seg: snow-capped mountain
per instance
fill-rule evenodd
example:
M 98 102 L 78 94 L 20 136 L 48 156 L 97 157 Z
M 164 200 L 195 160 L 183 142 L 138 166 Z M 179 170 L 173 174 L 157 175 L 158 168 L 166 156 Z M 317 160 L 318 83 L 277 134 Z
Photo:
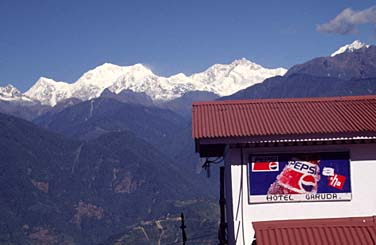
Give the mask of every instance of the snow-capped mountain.
M 138 65 L 123 67 L 109 63 L 105 63 L 85 73 L 73 84 L 71 86 L 72 97 L 78 98 L 82 100 L 88 100 L 100 96 L 104 89 L 109 87 L 114 84 L 117 79 L 122 75 L 126 73 L 130 73 L 137 72 L 137 68 L 142 67 L 142 65 Z
M 9 84 L 4 87 L 0 87 L 0 100 L 6 101 L 19 102 L 33 102 L 33 100 L 20 92 L 18 89 L 13 86 Z
M 33 99 L 40 101 L 42 104 L 54 106 L 59 102 L 71 98 L 77 98 L 83 100 L 87 100 L 98 97 L 106 88 L 115 93 L 119 93 L 124 90 L 130 90 L 136 92 L 144 92 L 155 101 L 168 101 L 180 97 L 185 93 L 191 91 L 207 91 L 215 93 L 221 96 L 229 95 L 254 84 L 259 83 L 267 78 L 279 75 L 283 75 L 287 72 L 285 68 L 268 69 L 243 58 L 235 61 L 230 64 L 216 64 L 203 72 L 187 76 L 181 73 L 168 77 L 158 76 L 142 64 L 137 64 L 130 66 L 119 66 L 112 64 L 106 63 L 91 70 L 82 75 L 76 82 L 71 84 L 62 82 L 57 82 L 51 79 L 41 77 L 33 87 L 28 90 L 25 95 Z
M 335 55 L 341 54 L 347 52 L 354 52 L 354 50 L 356 50 L 364 48 L 368 48 L 371 46 L 369 45 L 368 45 L 359 41 L 360 40 L 355 40 L 353 43 L 349 44 L 339 48 L 339 49 L 330 55 L 332 57 L 337 56 Z
M 221 96 L 226 96 L 234 93 L 245 88 L 261 82 L 267 78 L 277 76 L 281 76 L 285 74 L 287 70 L 283 68 L 269 69 L 263 67 L 244 58 L 239 60 L 236 60 L 230 64 L 218 64 L 214 65 L 205 71 L 200 73 L 194 74 L 190 77 L 193 80 L 198 82 L 202 86 L 200 90 L 205 91 L 213 92 Z
M 72 97 L 71 86 L 73 85 L 63 82 L 58 82 L 48 78 L 42 77 L 37 80 L 37 81 L 29 90 L 25 92 L 25 95 L 35 100 L 40 101 L 41 104 L 54 106 L 59 102 L 68 98 Z

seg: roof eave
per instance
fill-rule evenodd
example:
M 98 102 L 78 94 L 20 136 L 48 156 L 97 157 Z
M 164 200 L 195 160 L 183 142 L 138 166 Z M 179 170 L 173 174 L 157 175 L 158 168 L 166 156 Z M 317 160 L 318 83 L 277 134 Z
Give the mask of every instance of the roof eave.
M 376 132 L 363 132 L 365 133 L 360 133 L 322 134 L 312 134 L 290 135 L 280 135 L 258 136 L 241 136 L 223 137 L 201 138 L 195 138 L 196 144 L 226 144 L 249 143 L 277 142 L 299 142 L 322 141 L 345 140 L 370 139 L 376 139 Z

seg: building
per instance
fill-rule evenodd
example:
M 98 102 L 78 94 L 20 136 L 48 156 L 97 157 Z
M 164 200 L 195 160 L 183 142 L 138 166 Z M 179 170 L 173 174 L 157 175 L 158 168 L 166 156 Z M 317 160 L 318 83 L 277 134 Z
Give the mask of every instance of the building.
M 376 244 L 376 188 L 376 112 L 376 96 L 354 96 L 350 97 L 251 100 L 237 101 L 199 102 L 193 104 L 192 132 L 197 151 L 201 158 L 224 157 L 224 190 L 227 230 L 226 238 L 229 244 L 251 244 L 255 236 L 258 245 L 267 244 L 298 244 L 290 241 L 304 241 L 299 244 L 320 244 L 316 239 L 321 239 L 321 244 L 353 244 L 352 239 L 362 239 L 358 244 Z M 293 229 L 303 228 L 295 233 L 286 231 L 289 227 Z M 351 234 L 347 240 L 345 234 Z M 362 223 L 364 230 L 359 228 Z

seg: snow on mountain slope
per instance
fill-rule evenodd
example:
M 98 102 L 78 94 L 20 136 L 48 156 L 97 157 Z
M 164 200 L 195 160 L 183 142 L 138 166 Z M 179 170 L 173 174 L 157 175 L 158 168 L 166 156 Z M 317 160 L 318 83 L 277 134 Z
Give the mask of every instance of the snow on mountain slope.
M 0 87 L 0 100 L 6 101 L 19 102 L 28 102 L 32 103 L 34 101 L 21 93 L 18 89 L 13 86 L 9 84 L 4 87 Z
M 181 73 L 168 77 L 161 77 L 156 75 L 149 70 L 144 70 L 147 68 L 141 68 L 140 66 L 140 70 L 135 71 L 126 73 L 119 77 L 115 83 L 109 88 L 110 92 L 119 93 L 124 90 L 131 90 L 135 92 L 144 92 L 150 97 L 154 100 L 163 100 L 161 101 L 169 100 L 177 98 L 181 96 L 185 93 L 189 91 L 197 90 L 201 90 L 199 86 L 195 85 L 193 80 Z
M 40 101 L 42 104 L 54 106 L 59 102 L 72 97 L 83 100 L 87 100 L 98 97 L 107 87 L 111 92 L 118 93 L 124 90 L 130 90 L 136 92 L 144 92 L 154 100 L 160 100 L 165 101 L 177 98 L 190 91 L 206 91 L 213 92 L 221 96 L 228 95 L 255 84 L 261 82 L 267 78 L 279 75 L 283 75 L 287 72 L 285 68 L 268 69 L 243 58 L 240 60 L 236 60 L 230 64 L 216 64 L 203 72 L 187 76 L 181 73 L 168 77 L 159 76 L 155 75 L 152 71 L 141 64 L 137 64 L 130 66 L 119 66 L 107 63 L 97 67 L 85 73 L 74 83 L 70 84 L 62 82 L 58 82 L 44 77 L 40 78 L 33 87 L 28 90 L 25 95 L 33 99 Z
M 355 40 L 353 43 L 349 44 L 339 48 L 339 49 L 330 55 L 332 57 L 337 56 L 335 55 L 341 54 L 347 52 L 355 52 L 353 51 L 358 49 L 365 48 L 369 48 L 370 45 L 365 44 L 359 41 L 360 40 Z
M 58 82 L 48 78 L 42 77 L 37 80 L 37 81 L 29 90 L 25 92 L 25 95 L 33 99 L 41 102 L 41 104 L 54 106 L 59 102 L 68 98 L 72 97 L 72 93 L 71 89 L 72 85 L 64 82 Z
M 221 96 L 228 95 L 255 84 L 261 82 L 267 78 L 278 75 L 283 75 L 287 71 L 283 68 L 271 69 L 267 69 L 259 65 L 244 59 L 234 61 L 230 64 L 220 64 L 214 65 L 205 71 L 200 73 L 194 74 L 188 77 L 182 73 L 177 74 L 169 77 L 161 77 L 156 75 L 144 67 L 140 66 L 138 70 L 132 72 L 128 72 L 119 77 L 115 83 L 108 89 L 115 93 L 120 93 L 122 90 L 127 89 L 137 92 L 144 92 L 154 100 L 170 100 L 180 97 L 185 93 L 191 91 L 206 91 L 213 92 Z
M 123 67 L 108 63 L 99 66 L 83 74 L 71 87 L 72 93 L 72 97 L 78 98 L 82 100 L 88 100 L 92 98 L 99 97 L 103 90 L 109 87 L 114 84 L 118 77 L 126 73 L 132 72 L 138 68 L 132 69 L 134 67 L 139 67 L 140 65 L 136 65 L 127 67 Z
M 191 78 L 196 81 L 202 86 L 200 90 L 208 91 L 213 92 L 221 96 L 225 96 L 229 95 L 253 85 L 259 83 L 263 81 L 267 78 L 272 77 L 279 75 L 281 76 L 286 73 L 286 69 L 282 68 L 272 69 L 268 69 L 263 67 L 244 58 L 239 60 L 236 60 L 230 64 L 218 64 L 214 65 L 205 71 L 203 72 L 192 75 Z

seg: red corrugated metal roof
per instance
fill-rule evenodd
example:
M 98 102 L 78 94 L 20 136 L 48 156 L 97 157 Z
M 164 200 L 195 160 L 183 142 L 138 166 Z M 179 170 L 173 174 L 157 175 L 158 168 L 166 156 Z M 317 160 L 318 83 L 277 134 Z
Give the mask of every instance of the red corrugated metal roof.
M 215 138 L 269 136 L 283 135 L 288 136 L 294 135 L 337 134 L 353 133 L 358 134 L 371 133 L 376 135 L 376 96 L 361 96 L 322 98 L 278 99 L 243 100 L 231 101 L 199 102 L 193 103 L 192 114 L 192 132 L 193 138 Z
M 325 244 L 338 245 L 376 245 L 376 219 L 374 215 L 373 217 L 342 218 L 330 219 L 293 220 L 279 221 L 252 222 L 255 232 L 257 245 L 290 245 L 294 244 L 315 245 Z

